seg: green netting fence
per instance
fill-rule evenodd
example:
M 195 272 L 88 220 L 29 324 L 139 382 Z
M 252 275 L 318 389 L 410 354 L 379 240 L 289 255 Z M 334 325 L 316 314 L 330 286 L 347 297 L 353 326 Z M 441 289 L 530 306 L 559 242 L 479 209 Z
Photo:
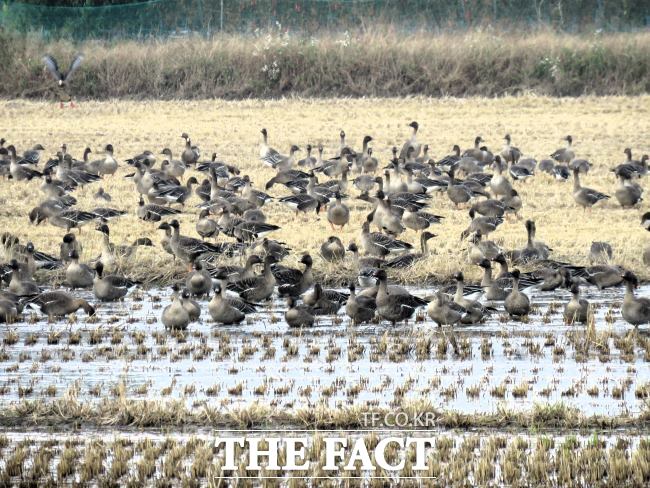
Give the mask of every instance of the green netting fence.
M 136 38 L 197 34 L 209 36 L 219 32 L 248 33 L 271 28 L 303 33 L 309 35 L 325 30 L 350 31 L 388 24 L 397 29 L 408 31 L 458 29 L 489 25 L 511 29 L 527 29 L 536 24 L 548 24 L 558 29 L 572 32 L 584 29 L 601 29 L 615 31 L 631 30 L 647 27 L 650 22 L 650 0 L 373 0 L 153 0 L 144 2 L 113 4 L 108 0 L 101 1 L 102 5 L 88 6 L 93 0 L 76 0 L 84 6 L 68 6 L 75 3 L 50 0 L 45 2 L 20 2 L 6 1 L 0 4 L 0 26 L 15 32 L 36 32 L 49 39 L 64 38 L 79 40 L 92 38 L 107 39 L 119 37 Z

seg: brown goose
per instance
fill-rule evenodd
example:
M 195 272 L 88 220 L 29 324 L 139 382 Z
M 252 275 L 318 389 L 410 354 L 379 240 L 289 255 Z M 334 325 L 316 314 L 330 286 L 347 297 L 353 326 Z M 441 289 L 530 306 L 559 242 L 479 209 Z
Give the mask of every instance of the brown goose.
M 573 170 L 574 177 L 573 196 L 577 204 L 585 209 L 590 208 L 598 202 L 602 200 L 606 200 L 610 198 L 608 195 L 586 187 L 582 187 L 580 183 L 579 170 L 577 168 Z

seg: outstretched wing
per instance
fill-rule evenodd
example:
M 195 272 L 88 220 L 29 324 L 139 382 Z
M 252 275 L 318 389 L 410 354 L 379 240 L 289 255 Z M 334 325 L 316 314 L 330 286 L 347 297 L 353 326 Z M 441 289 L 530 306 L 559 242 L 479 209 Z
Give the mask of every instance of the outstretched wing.
M 78 54 L 73 60 L 71 64 L 69 69 L 64 78 L 64 81 L 69 81 L 74 72 L 78 69 L 82 62 L 84 58 L 83 54 Z
M 64 78 L 60 71 L 56 60 L 50 55 L 45 55 L 42 59 L 46 67 L 55 79 L 57 81 L 62 81 Z

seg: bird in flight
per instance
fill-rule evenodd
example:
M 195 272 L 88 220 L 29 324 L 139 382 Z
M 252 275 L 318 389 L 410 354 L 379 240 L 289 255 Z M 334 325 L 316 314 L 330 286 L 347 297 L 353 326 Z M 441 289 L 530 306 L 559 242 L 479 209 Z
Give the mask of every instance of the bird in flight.
M 80 66 L 84 58 L 83 54 L 78 54 L 73 60 L 67 72 L 62 72 L 60 69 L 56 60 L 53 56 L 49 55 L 44 56 L 43 59 L 45 66 L 57 82 L 58 93 L 60 100 L 60 107 L 64 108 L 64 102 L 70 102 L 71 109 L 75 107 L 70 94 L 67 92 L 67 84 L 70 80 L 72 75 Z

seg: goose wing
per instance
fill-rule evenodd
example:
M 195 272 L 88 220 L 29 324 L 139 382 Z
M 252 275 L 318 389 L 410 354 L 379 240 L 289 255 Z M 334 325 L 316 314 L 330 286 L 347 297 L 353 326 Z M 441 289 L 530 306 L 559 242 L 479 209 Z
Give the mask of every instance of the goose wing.
M 42 58 L 42 60 L 45 66 L 50 73 L 56 81 L 63 81 L 64 77 L 60 71 L 56 60 L 52 55 L 47 55 Z
M 77 71 L 81 64 L 84 58 L 83 54 L 79 54 L 72 61 L 67 73 L 66 73 L 64 77 L 64 81 L 69 81 L 74 73 L 75 72 Z

